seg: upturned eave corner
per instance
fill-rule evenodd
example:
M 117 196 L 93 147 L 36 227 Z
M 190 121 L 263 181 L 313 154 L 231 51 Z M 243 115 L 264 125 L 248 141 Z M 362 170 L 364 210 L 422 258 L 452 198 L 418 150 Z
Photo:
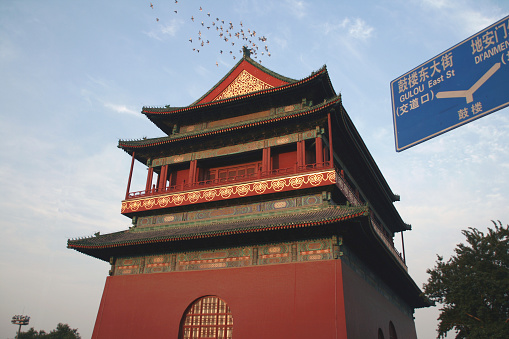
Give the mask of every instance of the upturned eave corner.
M 143 107 L 142 112 L 146 117 L 155 122 L 158 116 L 170 114 L 175 114 L 198 110 L 205 108 L 210 108 L 231 103 L 235 103 L 245 98 L 279 92 L 291 89 L 304 84 L 316 78 L 322 74 L 326 76 L 327 89 L 333 96 L 337 95 L 333 87 L 325 65 L 318 70 L 313 72 L 308 76 L 300 80 L 285 77 L 268 69 L 249 58 L 243 58 L 214 86 L 200 98 L 188 106 L 178 107 L 170 107 L 170 104 L 163 107 Z M 219 100 L 212 100 L 219 95 L 221 86 L 225 88 L 235 79 L 227 79 L 230 77 L 237 74 L 234 72 L 242 62 L 244 62 L 254 67 L 271 78 L 277 79 L 281 84 L 275 85 L 270 88 L 256 91 L 248 92 Z M 237 72 L 243 71 L 240 68 Z

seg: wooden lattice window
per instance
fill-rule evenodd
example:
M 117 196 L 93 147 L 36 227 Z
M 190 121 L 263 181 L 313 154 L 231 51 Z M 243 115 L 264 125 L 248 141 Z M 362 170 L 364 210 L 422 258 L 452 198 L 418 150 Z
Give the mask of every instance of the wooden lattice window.
M 218 180 L 222 181 L 234 179 L 239 179 L 252 177 L 257 171 L 257 167 L 259 166 L 259 163 L 251 163 L 247 164 L 241 165 L 219 168 L 211 169 L 210 168 L 208 176 L 210 180 L 220 179 Z
M 232 339 L 233 319 L 230 309 L 225 301 L 215 296 L 208 296 L 199 299 L 189 306 L 182 320 L 181 329 L 179 338 L 186 339 L 206 338 L 223 339 Z

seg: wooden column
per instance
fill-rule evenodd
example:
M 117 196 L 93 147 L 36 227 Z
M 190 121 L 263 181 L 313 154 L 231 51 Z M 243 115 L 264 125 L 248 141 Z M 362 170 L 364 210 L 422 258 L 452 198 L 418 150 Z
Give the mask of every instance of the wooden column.
M 260 175 L 265 171 L 266 167 L 265 162 L 266 164 L 266 150 L 264 147 L 262 150 L 262 158 Z
M 148 170 L 146 185 L 145 190 L 148 193 L 151 189 L 153 177 L 153 167 L 149 167 Z
M 135 158 L 135 152 L 133 151 L 132 155 L 132 159 L 130 169 L 128 180 L 128 182 L 127 186 L 125 199 L 128 199 L 130 190 L 131 183 L 133 170 Z
M 271 151 L 271 148 L 269 147 L 267 147 L 267 170 L 269 173 L 272 169 Z
M 164 180 L 162 182 L 162 187 L 163 189 L 167 187 L 168 175 L 168 167 L 170 166 L 166 165 L 164 167 Z
M 406 264 L 406 259 L 405 248 L 404 243 L 403 230 L 401 233 L 402 250 L 403 259 L 402 257 L 404 263 Z
M 301 146 L 300 141 L 297 141 L 296 146 L 297 146 L 296 157 L 296 171 L 298 171 L 301 165 Z
M 271 169 L 271 152 L 270 147 L 268 147 L 263 149 L 262 158 L 262 173 L 265 173 L 270 171 Z
M 299 166 L 303 167 L 306 166 L 306 141 L 304 140 L 302 140 L 297 142 L 297 153 L 298 153 L 297 157 L 297 161 L 299 165 Z
M 195 183 L 196 179 L 196 178 L 197 160 L 191 160 L 190 163 L 190 167 L 189 174 L 188 183 L 191 184 Z
M 167 173 L 168 169 L 168 165 L 165 165 L 161 167 L 160 174 L 158 180 L 158 184 L 157 186 L 160 191 L 164 190 L 166 187 Z
M 320 135 L 315 138 L 315 147 L 316 159 L 315 161 L 317 165 L 317 167 L 323 167 L 323 145 L 321 136 Z
M 328 114 L 328 126 L 329 144 L 329 155 L 330 167 L 332 168 L 334 167 L 333 150 L 332 130 L 331 115 L 330 111 Z
M 303 164 L 303 158 L 302 153 L 303 155 L 302 145 L 302 141 L 297 141 L 296 145 L 297 147 L 297 170 L 299 170 Z

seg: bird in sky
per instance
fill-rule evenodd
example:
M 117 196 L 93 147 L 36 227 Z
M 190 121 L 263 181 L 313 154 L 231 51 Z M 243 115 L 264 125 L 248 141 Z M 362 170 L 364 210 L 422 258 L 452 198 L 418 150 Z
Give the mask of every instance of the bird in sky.
M 199 29 L 197 36 L 190 36 L 189 41 L 192 45 L 193 39 L 197 39 L 199 44 L 204 48 L 215 43 L 220 43 L 213 38 L 214 34 L 224 43 L 231 43 L 231 46 L 235 46 L 234 38 L 241 40 L 243 45 L 251 51 L 251 57 L 261 63 L 260 57 L 271 56 L 267 43 L 267 37 L 263 35 L 256 39 L 252 38 L 257 36 L 257 32 L 253 29 L 244 26 L 244 21 L 238 20 L 239 24 L 235 24 L 231 21 L 219 18 L 221 16 L 213 16 L 211 12 L 206 12 L 202 6 L 199 6 L 199 12 L 204 12 L 197 14 L 196 19 L 193 14 L 190 18 L 193 23 L 197 22 L 208 29 L 202 33 Z M 186 8 L 181 8 L 177 11 L 174 7 L 173 11 L 176 15 L 180 14 Z M 230 51 L 230 54 L 234 60 L 237 58 L 236 52 Z M 164 17 L 157 17 L 156 20 L 158 22 L 165 19 Z M 210 30 L 211 26 L 216 28 L 215 34 Z M 149 1 L 149 6 L 154 10 L 154 4 Z M 223 55 L 223 50 L 219 48 L 219 53 Z M 199 52 L 201 50 L 193 48 L 193 51 Z M 256 54 L 259 49 L 261 54 Z M 178 4 L 178 0 L 175 0 L 175 4 Z M 220 65 L 216 60 L 216 66 Z M 242 48 L 239 53 L 243 53 Z M 199 20 L 199 18 L 208 20 Z M 261 44 L 258 47 L 257 43 Z M 227 23 L 224 28 L 225 22 Z

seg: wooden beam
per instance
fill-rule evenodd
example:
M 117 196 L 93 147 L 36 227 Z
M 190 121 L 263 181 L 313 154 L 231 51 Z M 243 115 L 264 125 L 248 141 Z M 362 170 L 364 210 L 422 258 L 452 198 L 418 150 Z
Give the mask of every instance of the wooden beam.
M 133 171 L 135 158 L 135 152 L 133 151 L 132 155 L 132 159 L 130 169 L 128 181 L 126 192 L 126 194 L 125 198 L 128 199 L 130 190 L 131 183 Z
M 332 129 L 331 117 L 331 113 L 329 112 L 327 116 L 328 116 L 328 126 L 329 144 L 329 155 L 330 167 L 332 168 L 334 167 L 333 148 Z

